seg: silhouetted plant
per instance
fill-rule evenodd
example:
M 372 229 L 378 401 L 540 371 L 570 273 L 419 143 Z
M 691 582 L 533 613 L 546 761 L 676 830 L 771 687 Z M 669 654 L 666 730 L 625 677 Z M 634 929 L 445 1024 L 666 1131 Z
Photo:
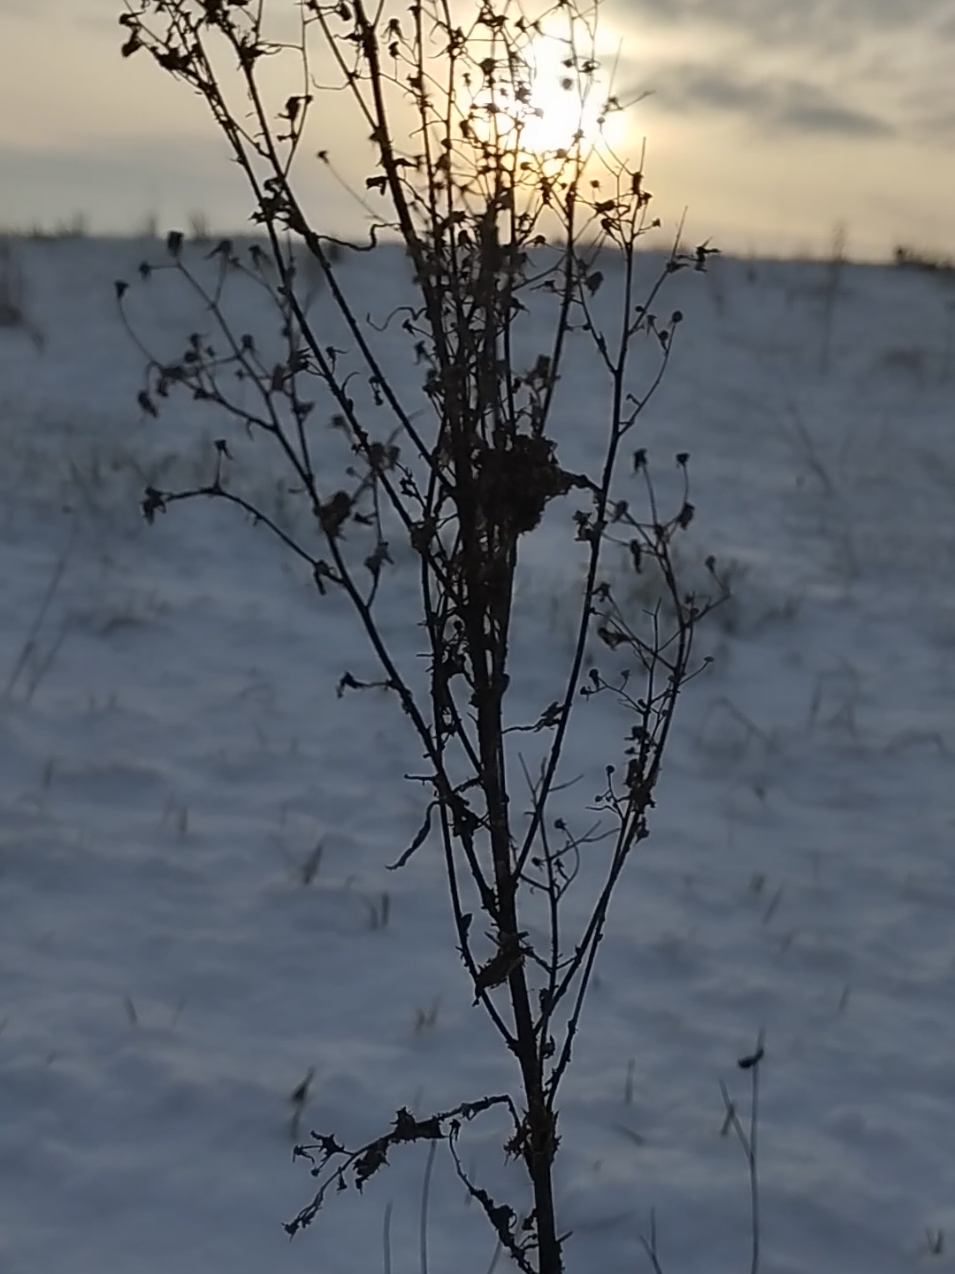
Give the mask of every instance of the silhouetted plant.
M 312 1200 L 286 1227 L 292 1235 L 312 1221 L 330 1189 L 364 1185 L 401 1143 L 447 1141 L 457 1171 L 511 1258 L 526 1274 L 557 1274 L 564 1267 L 553 1185 L 560 1094 L 617 882 L 631 851 L 644 837 L 679 694 L 692 674 L 696 624 L 723 592 L 711 559 L 712 597 L 686 596 L 677 578 L 670 546 L 693 518 L 685 453 L 676 457 L 680 497 L 663 511 L 634 428 L 666 371 L 682 315 L 657 310 L 666 277 L 685 267 L 704 270 L 710 248 L 684 253 L 677 242 L 645 296 L 637 294 L 641 240 L 653 222 L 643 168 L 617 157 L 603 130 L 620 105 L 601 88 L 594 9 L 559 2 L 533 15 L 504 0 L 453 8 L 439 0 L 416 3 L 400 18 L 360 0 L 270 6 L 245 0 L 128 0 L 124 56 L 142 50 L 203 97 L 249 185 L 265 245 L 218 244 L 211 284 L 175 232 L 168 237 L 166 260 L 141 269 L 175 271 L 208 307 L 217 335 L 193 334 L 177 360 L 149 359 L 139 406 L 150 416 L 176 390 L 222 408 L 237 428 L 269 437 L 280 450 L 321 535 L 321 552 L 243 493 L 229 438 L 218 440 L 207 483 L 182 490 L 147 489 L 142 508 L 148 521 L 179 501 L 205 496 L 232 503 L 269 528 L 308 568 L 321 595 L 336 589 L 350 600 L 381 668 L 374 684 L 343 673 L 339 694 L 380 686 L 394 695 L 422 746 L 428 802 L 419 832 L 393 865 L 400 867 L 433 836 L 441 844 L 458 948 L 473 991 L 517 1065 L 519 1094 L 480 1098 L 422 1119 L 400 1110 L 393 1129 L 353 1152 L 327 1134 L 298 1149 L 321 1181 Z M 572 653 L 549 704 L 531 722 L 515 718 L 511 637 L 521 544 L 545 519 L 560 519 L 585 561 Z M 351 243 L 316 226 L 298 191 L 298 170 L 312 161 L 337 174 L 336 155 L 314 105 L 331 93 L 337 122 L 347 99 L 369 139 L 369 174 L 359 201 L 370 217 L 367 241 Z M 601 836 L 553 811 L 572 714 L 586 700 L 608 694 L 628 716 L 623 741 L 611 748 L 600 795 Z M 522 1210 L 496 1201 L 465 1173 L 455 1148 L 461 1124 L 493 1106 L 505 1110 L 513 1128 L 505 1149 L 526 1168 L 532 1202 Z M 602 433 L 601 463 L 591 472 L 570 471 L 558 459 L 558 391 L 570 349 L 585 341 L 604 376 L 605 393 L 585 427 Z M 363 316 L 349 291 L 348 252 L 374 252 L 386 234 L 398 238 L 411 262 L 413 298 L 379 326 Z M 423 690 L 378 621 L 378 601 L 399 535 L 416 563 L 420 604 L 409 632 L 422 632 L 429 672 Z M 643 615 L 627 614 L 601 570 L 602 551 L 611 541 L 627 546 L 633 572 L 652 564 L 662 583 L 662 600 Z M 224 294 L 236 278 L 251 283 L 276 306 L 281 348 L 269 352 L 230 322 Z M 575 105 L 565 138 L 546 135 L 536 95 L 535 62 L 549 41 L 559 54 L 563 90 Z M 587 922 L 572 936 L 561 927 L 561 904 L 578 875 L 583 844 L 603 874 Z M 396 330 L 404 334 L 418 383 L 411 389 L 386 370 L 386 349 Z M 310 312 L 303 280 L 303 250 L 324 279 L 322 316 Z M 647 342 L 657 361 L 638 388 L 630 372 L 635 343 Z M 275 103 L 269 91 L 282 58 L 294 66 Z M 587 661 L 591 636 L 608 651 L 609 669 Z M 525 783 L 530 797 L 527 814 L 515 813 L 515 792 Z M 335 469 L 335 446 L 346 439 L 352 459 Z M 315 422 L 326 403 L 333 433 Z M 127 283 L 116 283 L 125 320 Z

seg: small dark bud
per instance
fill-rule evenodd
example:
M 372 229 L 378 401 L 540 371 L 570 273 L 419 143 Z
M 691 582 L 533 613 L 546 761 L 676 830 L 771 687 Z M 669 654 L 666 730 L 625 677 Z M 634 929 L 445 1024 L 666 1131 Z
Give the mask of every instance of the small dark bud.
M 737 1064 L 740 1069 L 745 1070 L 753 1069 L 762 1060 L 765 1055 L 765 1051 L 762 1045 L 755 1052 L 749 1055 L 739 1058 Z
M 158 417 L 158 412 L 150 397 L 146 391 L 140 391 L 137 397 L 137 401 L 143 412 L 154 418 Z
M 114 283 L 115 292 L 117 300 L 121 300 L 128 289 L 128 284 L 123 280 L 116 280 Z
M 182 232 L 176 231 L 170 231 L 167 237 L 166 244 L 167 250 L 172 257 L 177 258 L 180 254 L 183 242 L 183 236 Z
M 147 487 L 141 505 L 144 517 L 148 524 L 152 525 L 154 521 L 156 512 L 165 511 L 166 505 L 162 493 L 152 487 Z

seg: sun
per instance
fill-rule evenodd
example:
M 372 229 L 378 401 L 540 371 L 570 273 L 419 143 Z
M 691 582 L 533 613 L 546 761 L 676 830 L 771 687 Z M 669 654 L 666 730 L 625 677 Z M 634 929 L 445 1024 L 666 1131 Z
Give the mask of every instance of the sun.
M 625 116 L 610 91 L 611 78 L 595 53 L 583 53 L 555 30 L 542 29 L 502 65 L 502 60 L 490 58 L 480 66 L 486 78 L 479 88 L 472 85 L 459 106 L 475 139 L 482 145 L 493 142 L 537 160 L 560 159 L 578 151 L 582 155 L 605 146 L 617 150 L 626 140 L 627 128 Z
M 585 150 L 598 146 L 602 143 L 616 149 L 625 139 L 626 126 L 623 112 L 616 106 L 609 88 L 609 79 L 596 56 L 576 54 L 554 34 L 546 32 L 533 40 L 529 48 L 527 60 L 530 77 L 530 90 L 527 115 L 522 124 L 521 147 L 532 154 L 543 157 L 573 148 L 579 140 Z

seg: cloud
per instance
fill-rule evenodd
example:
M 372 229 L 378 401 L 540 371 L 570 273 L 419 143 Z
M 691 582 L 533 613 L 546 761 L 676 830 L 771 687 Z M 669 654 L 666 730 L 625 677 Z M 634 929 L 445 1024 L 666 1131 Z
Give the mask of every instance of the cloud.
M 51 8 L 62 7 L 62 0 L 0 0 L 0 17 L 5 15 L 46 17 Z
M 899 96 L 901 110 L 912 123 L 914 132 L 922 138 L 950 139 L 955 123 L 955 63 L 949 69 L 948 76 L 934 72 L 932 68 L 926 68 L 926 73 L 920 77 L 912 77 L 905 83 Z
M 926 138 L 951 139 L 955 134 L 955 104 L 937 104 L 927 105 L 918 114 L 915 121 L 915 131 Z
M 606 16 L 621 36 L 627 88 L 655 90 L 657 106 L 685 115 L 699 110 L 748 118 L 754 133 L 841 137 L 850 140 L 908 136 L 911 140 L 948 139 L 955 102 L 955 22 L 951 0 L 607 0 Z
M 879 117 L 841 102 L 826 90 L 807 81 L 788 78 L 749 79 L 741 74 L 731 74 L 718 67 L 701 64 L 659 65 L 655 71 L 644 71 L 643 81 L 652 90 L 654 103 L 670 113 L 693 113 L 717 111 L 744 117 L 757 129 L 765 133 L 798 132 L 859 138 L 890 136 L 894 130 Z
M 109 31 L 115 33 L 117 43 L 122 32 L 117 20 L 124 7 L 123 0 L 0 0 L 0 24 L 7 16 L 22 21 L 26 19 L 33 20 L 38 31 L 49 30 L 51 23 L 55 18 L 59 35 L 64 27 L 78 27 L 96 31 Z
M 715 24 L 737 29 L 762 42 L 795 42 L 808 45 L 841 41 L 848 35 L 860 36 L 902 30 L 934 31 L 955 40 L 955 29 L 946 30 L 951 0 L 613 0 L 614 15 L 621 20 L 647 18 L 659 23 L 673 26 L 702 23 Z

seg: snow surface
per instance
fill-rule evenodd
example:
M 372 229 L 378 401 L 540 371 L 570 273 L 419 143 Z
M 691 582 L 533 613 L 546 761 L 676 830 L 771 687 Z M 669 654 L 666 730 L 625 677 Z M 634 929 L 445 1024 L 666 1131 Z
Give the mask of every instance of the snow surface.
M 382 1216 L 391 1202 L 391 1269 L 418 1271 L 424 1147 L 405 1147 L 365 1190 L 332 1198 L 311 1229 L 290 1242 L 281 1227 L 311 1195 L 307 1168 L 291 1162 L 291 1091 L 315 1068 L 302 1124 L 355 1143 L 384 1131 L 401 1105 L 422 1114 L 514 1085 L 513 1065 L 477 1008 L 456 954 L 436 849 L 425 847 L 401 873 L 386 870 L 418 829 L 424 791 L 402 778 L 420 759 L 401 712 L 379 692 L 335 696 L 342 671 L 373 679 L 377 669 L 343 600 L 320 596 L 282 547 L 224 506 L 180 505 L 148 528 L 138 513 L 143 484 L 204 476 L 223 420 L 176 406 L 156 422 L 139 414 L 142 360 L 118 321 L 112 283 L 162 246 L 130 241 L 14 242 L 31 326 L 0 330 L 0 1258 L 7 1274 L 349 1274 L 383 1269 Z M 955 1233 L 955 507 L 955 289 L 945 279 L 877 267 L 846 267 L 826 334 L 827 264 L 726 260 L 675 279 L 662 306 L 686 312 L 670 373 L 639 431 L 665 486 L 675 452 L 688 449 L 698 518 L 682 551 L 690 578 L 713 551 L 735 592 L 700 638 L 715 663 L 685 693 L 651 828 L 622 882 L 561 1105 L 558 1188 L 569 1274 L 641 1271 L 652 1208 L 666 1274 L 748 1270 L 748 1183 L 740 1145 L 722 1135 L 721 1078 L 746 1110 L 748 1083 L 734 1063 L 766 1029 L 759 1140 L 764 1274 L 826 1274 L 951 1268 Z M 531 722 L 553 697 L 568 653 L 577 565 L 553 519 L 527 547 L 511 703 Z M 430 1271 L 485 1274 L 495 1243 L 440 1152 L 426 1220 Z M 570 792 L 582 813 L 618 752 L 622 722 L 602 698 L 578 706 L 570 767 L 585 776 Z M 129 294 L 138 329 L 169 352 L 209 321 L 171 278 Z M 561 387 L 561 459 L 571 468 L 598 444 L 594 360 L 580 355 Z M 376 316 L 407 298 L 407 264 L 394 252 L 349 260 L 342 277 Z M 519 1172 L 502 1164 L 502 1125 L 489 1117 L 462 1138 L 464 1161 L 495 1196 L 523 1205 Z M 398 553 L 381 595 L 383 623 L 409 668 L 419 648 L 408 556 Z M 298 517 L 271 449 L 239 443 L 237 463 L 278 517 Z M 270 330 L 260 303 L 239 291 L 240 326 Z M 396 337 L 386 353 L 393 373 L 414 385 L 413 361 Z M 310 884 L 302 870 L 319 841 L 324 854 Z

